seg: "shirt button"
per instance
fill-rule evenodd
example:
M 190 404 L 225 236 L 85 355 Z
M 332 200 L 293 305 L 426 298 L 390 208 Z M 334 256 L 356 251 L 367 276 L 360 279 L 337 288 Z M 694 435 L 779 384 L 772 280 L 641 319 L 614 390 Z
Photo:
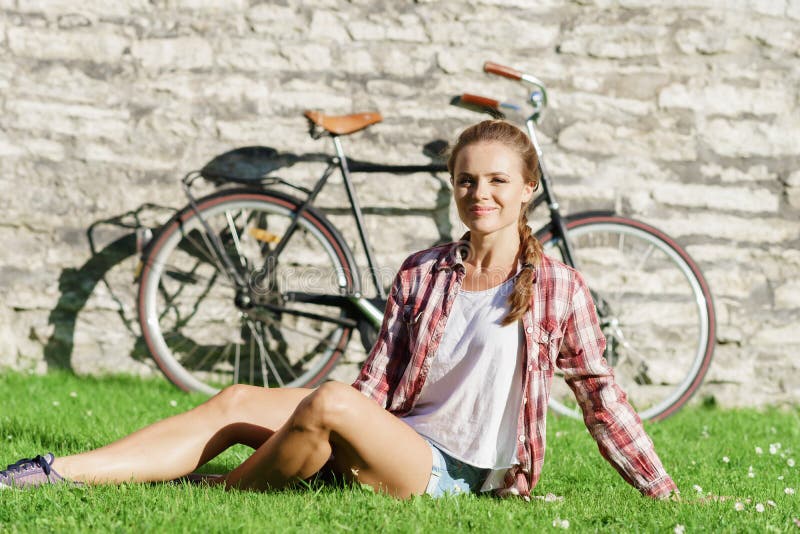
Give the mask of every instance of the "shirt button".
M 524 397 L 523 400 L 523 404 L 527 404 L 528 401 L 527 397 Z
M 527 334 L 528 333 L 532 333 L 533 332 L 533 328 L 532 326 L 528 326 L 526 329 Z
M 533 366 L 531 365 L 529 365 L 527 369 L 530 373 L 533 369 Z
M 519 439 L 520 442 L 524 442 L 525 440 L 525 439 L 524 435 L 520 435 L 518 439 Z
M 549 340 L 549 335 L 547 334 L 543 334 L 541 340 L 542 338 L 542 342 L 547 343 Z

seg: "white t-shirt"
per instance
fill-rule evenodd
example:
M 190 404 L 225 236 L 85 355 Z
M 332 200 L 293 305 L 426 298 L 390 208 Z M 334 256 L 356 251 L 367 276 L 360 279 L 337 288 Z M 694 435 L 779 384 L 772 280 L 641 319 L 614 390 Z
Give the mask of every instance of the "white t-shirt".
M 517 321 L 507 326 L 500 325 L 509 310 L 507 300 L 514 287 L 515 276 L 500 285 L 485 291 L 470 291 L 460 290 L 452 306 L 441 341 L 416 404 L 412 411 L 402 419 L 418 432 L 451 456 L 476 467 L 504 471 L 516 461 L 517 420 L 522 402 L 521 323 Z

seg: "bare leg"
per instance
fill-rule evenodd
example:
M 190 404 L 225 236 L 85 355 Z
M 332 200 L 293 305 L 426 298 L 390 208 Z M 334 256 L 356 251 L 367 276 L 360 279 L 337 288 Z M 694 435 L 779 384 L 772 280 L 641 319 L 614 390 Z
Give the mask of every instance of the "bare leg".
M 211 399 L 191 410 L 155 423 L 101 448 L 72 456 L 60 457 L 55 460 L 53 468 L 63 476 L 76 481 L 114 483 L 170 480 L 188 474 L 234 444 L 242 443 L 257 449 L 279 428 L 283 425 L 299 404 L 313 390 L 305 389 L 270 389 L 241 385 L 227 388 Z
M 290 419 L 248 459 L 228 475 L 226 485 L 243 489 L 276 489 L 314 474 L 325 464 L 333 451 L 335 470 L 349 479 L 368 484 L 381 491 L 403 498 L 424 492 L 430 477 L 432 458 L 429 446 L 412 428 L 348 385 L 329 381 L 300 402 Z

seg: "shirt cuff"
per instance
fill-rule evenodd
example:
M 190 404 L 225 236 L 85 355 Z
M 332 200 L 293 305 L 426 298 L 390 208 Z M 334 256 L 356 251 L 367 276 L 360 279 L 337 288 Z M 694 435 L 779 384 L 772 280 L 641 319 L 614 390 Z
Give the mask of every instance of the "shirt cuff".
M 666 475 L 657 479 L 648 486 L 641 490 L 643 495 L 656 499 L 666 499 L 673 493 L 677 493 L 679 492 L 675 483 L 668 475 Z

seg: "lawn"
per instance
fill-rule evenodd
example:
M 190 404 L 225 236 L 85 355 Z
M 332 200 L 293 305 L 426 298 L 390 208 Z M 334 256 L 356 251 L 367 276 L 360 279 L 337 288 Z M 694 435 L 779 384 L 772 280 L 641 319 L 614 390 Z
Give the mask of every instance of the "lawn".
M 218 487 L 134 484 L 80 488 L 48 487 L 34 491 L 0 491 L 0 531 L 147 531 L 444 532 L 467 531 L 499 532 L 578 531 L 629 532 L 800 532 L 800 408 L 789 411 L 726 410 L 700 406 L 686 409 L 666 421 L 646 426 L 664 463 L 680 488 L 685 502 L 655 502 L 640 496 L 603 460 L 581 422 L 552 417 L 548 424 L 548 451 L 543 475 L 531 502 L 467 496 L 433 500 L 424 496 L 402 502 L 361 488 L 317 485 L 309 489 L 266 494 L 227 492 Z M 60 455 L 96 447 L 160 418 L 188 409 L 204 399 L 182 393 L 164 381 L 120 377 L 99 379 L 81 378 L 59 372 L 43 376 L 0 374 L 0 463 L 4 465 L 22 457 L 50 451 Z M 219 472 L 230 469 L 248 455 L 248 449 L 235 446 L 208 466 L 208 471 Z M 708 493 L 731 497 L 721 502 L 701 502 L 699 496 Z

